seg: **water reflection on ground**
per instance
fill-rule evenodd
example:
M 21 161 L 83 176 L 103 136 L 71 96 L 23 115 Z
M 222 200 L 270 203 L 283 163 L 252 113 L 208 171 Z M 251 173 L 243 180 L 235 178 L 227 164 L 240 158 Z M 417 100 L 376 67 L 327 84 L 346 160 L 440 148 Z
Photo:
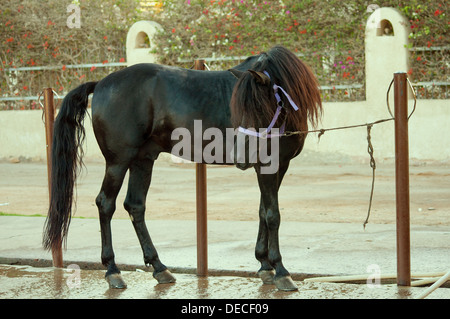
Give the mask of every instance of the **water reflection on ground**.
M 122 272 L 122 276 L 128 286 L 127 290 L 109 289 L 108 285 L 104 278 L 104 271 L 98 270 L 39 268 L 26 266 L 0 265 L 0 299 L 33 299 L 37 298 L 50 299 L 405 299 L 414 298 L 427 288 L 420 287 L 399 287 L 395 285 L 382 285 L 378 287 L 371 287 L 361 284 L 326 283 L 295 281 L 300 290 L 293 292 L 280 292 L 272 285 L 263 285 L 258 277 L 253 278 L 233 276 L 218 276 L 200 277 L 190 274 L 174 274 L 177 280 L 175 284 L 158 284 L 150 272 L 126 271 Z M 450 299 L 450 288 L 440 288 L 427 298 Z

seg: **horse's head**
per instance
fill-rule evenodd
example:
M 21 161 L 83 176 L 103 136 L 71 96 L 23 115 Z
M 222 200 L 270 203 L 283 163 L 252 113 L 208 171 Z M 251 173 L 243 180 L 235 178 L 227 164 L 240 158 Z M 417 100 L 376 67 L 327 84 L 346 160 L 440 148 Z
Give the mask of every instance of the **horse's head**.
M 248 59 L 240 66 L 245 65 L 250 68 L 245 71 L 237 70 L 230 70 L 238 79 L 235 85 L 230 103 L 231 111 L 231 121 L 234 127 L 239 129 L 238 135 L 243 134 L 247 135 L 245 145 L 246 150 L 251 135 L 264 138 L 276 136 L 271 132 L 277 128 L 298 131 L 306 131 L 308 127 L 308 118 L 314 126 L 321 115 L 321 101 L 318 83 L 310 68 L 291 52 L 283 47 L 278 46 L 265 53 Z M 236 151 L 234 155 L 237 166 L 244 169 L 252 166 L 252 154 L 251 150 L 243 154 Z M 304 140 L 304 135 L 298 135 L 297 138 Z M 259 134 L 251 134 L 251 129 Z
M 243 72 L 241 71 L 232 70 L 231 72 L 238 77 L 238 80 L 232 95 L 231 102 L 232 123 L 235 128 L 240 127 L 249 127 L 257 129 L 264 127 L 267 127 L 274 113 L 274 105 L 276 105 L 276 101 L 272 92 L 271 80 L 267 75 L 260 71 L 248 70 Z
M 264 73 L 259 71 L 250 70 L 244 71 L 230 70 L 238 79 L 233 93 L 231 102 L 232 114 L 232 123 L 235 128 L 248 128 L 258 133 L 261 129 L 267 128 L 274 115 L 274 110 L 273 105 L 277 103 L 272 93 L 271 82 L 270 78 Z M 246 169 L 255 165 L 259 159 L 258 152 L 260 144 L 255 135 L 250 135 L 243 132 L 238 129 L 234 150 L 234 160 L 237 167 L 241 169 Z

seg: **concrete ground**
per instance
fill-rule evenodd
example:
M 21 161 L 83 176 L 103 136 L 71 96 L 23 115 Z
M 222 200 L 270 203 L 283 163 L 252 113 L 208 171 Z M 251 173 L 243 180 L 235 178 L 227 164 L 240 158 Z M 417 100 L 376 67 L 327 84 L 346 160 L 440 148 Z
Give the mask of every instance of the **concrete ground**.
M 195 221 L 157 221 L 147 222 L 161 259 L 169 268 L 177 279 L 175 285 L 158 285 L 142 262 L 142 254 L 130 222 L 126 220 L 113 220 L 113 226 L 116 260 L 123 271 L 123 277 L 129 287 L 124 291 L 114 291 L 109 289 L 104 277 L 104 271 L 99 263 L 100 249 L 100 237 L 98 221 L 93 219 L 73 219 L 67 249 L 64 253 L 65 269 L 59 270 L 48 267 L 52 256 L 39 246 L 44 217 L 30 217 L 0 216 L 0 298 L 160 298 L 263 299 L 267 298 L 334 299 L 360 298 L 367 299 L 413 298 L 419 296 L 427 287 L 398 288 L 394 280 L 381 280 L 379 286 L 375 280 L 376 275 L 396 274 L 395 229 L 392 225 L 373 225 L 364 231 L 360 225 L 323 224 L 290 222 L 283 226 L 280 239 L 285 266 L 290 270 L 299 290 L 293 293 L 281 293 L 273 286 L 263 286 L 255 273 L 259 266 L 253 255 L 255 231 L 248 231 L 256 226 L 255 222 L 209 221 L 208 260 L 210 276 L 205 278 L 195 276 L 196 252 Z M 445 271 L 450 264 L 449 238 L 450 234 L 448 227 L 412 227 L 413 243 L 426 242 L 412 245 L 412 274 L 418 278 Z M 324 275 L 362 275 L 361 284 L 310 282 L 303 279 Z M 450 289 L 440 288 L 428 297 L 450 299 Z M 76 273 L 73 269 L 79 267 L 80 285 L 73 288 L 70 283 Z M 168 229 L 173 230 L 173 234 L 168 237 Z M 233 236 L 229 236 L 232 228 Z
M 428 288 L 421 287 L 399 287 L 395 284 L 385 284 L 375 287 L 359 284 L 294 281 L 300 290 L 293 292 L 280 292 L 272 285 L 262 285 L 260 278 L 248 277 L 242 277 L 234 275 L 199 277 L 193 274 L 175 274 L 177 281 L 173 284 L 157 284 L 149 272 L 122 271 L 122 276 L 129 286 L 125 289 L 109 289 L 104 277 L 104 271 L 98 270 L 83 270 L 77 271 L 65 269 L 39 268 L 28 266 L 22 266 L 0 265 L 0 299 L 7 299 L 153 299 L 171 299 L 186 300 L 186 305 L 193 300 L 208 299 L 239 300 L 237 299 L 253 300 L 258 303 L 263 303 L 270 299 L 284 299 L 289 300 L 302 299 L 409 299 L 416 298 Z M 427 297 L 431 299 L 450 299 L 449 288 L 439 288 Z
M 122 292 L 108 289 L 100 262 L 100 234 L 94 199 L 98 192 L 104 170 L 103 163 L 87 162 L 87 171 L 79 180 L 77 210 L 70 227 L 67 249 L 64 253 L 65 269 L 58 270 L 48 267 L 51 256 L 41 248 L 42 229 L 48 204 L 46 165 L 42 163 L 0 163 L 0 292 L 0 298 L 85 298 L 102 299 L 117 298 L 236 299 L 299 299 L 414 298 L 420 295 L 427 287 L 397 287 L 394 280 L 382 280 L 379 286 L 372 278 L 396 273 L 395 183 L 392 163 L 378 163 L 372 212 L 365 230 L 362 225 L 366 217 L 371 180 L 371 169 L 366 163 L 322 164 L 318 165 L 313 161 L 296 161 L 291 165 L 280 192 L 280 205 L 282 216 L 280 232 L 280 245 L 284 263 L 300 290 L 293 293 L 281 293 L 273 286 L 263 286 L 255 274 L 259 266 L 253 252 L 258 228 L 257 213 L 259 193 L 253 171 L 241 172 L 231 167 L 208 167 L 208 265 L 211 275 L 205 278 L 196 276 L 195 176 L 192 165 L 171 163 L 162 161 L 157 164 L 147 203 L 147 225 L 161 259 L 175 275 L 177 283 L 170 285 L 158 285 L 143 265 L 142 253 L 131 223 L 120 203 L 125 196 L 126 186 L 118 197 L 118 209 L 112 224 L 116 262 L 121 266 L 128 288 Z M 450 168 L 444 164 L 418 163 L 410 167 L 411 193 L 411 273 L 420 277 L 442 274 L 450 270 Z M 361 275 L 363 284 L 310 282 L 303 279 L 323 275 Z M 432 298 L 450 299 L 450 289 L 440 288 L 427 297 Z M 75 273 L 79 274 L 80 286 L 69 283 Z M 79 273 L 66 269 L 72 263 L 82 268 Z M 41 215 L 36 218 L 16 215 Z

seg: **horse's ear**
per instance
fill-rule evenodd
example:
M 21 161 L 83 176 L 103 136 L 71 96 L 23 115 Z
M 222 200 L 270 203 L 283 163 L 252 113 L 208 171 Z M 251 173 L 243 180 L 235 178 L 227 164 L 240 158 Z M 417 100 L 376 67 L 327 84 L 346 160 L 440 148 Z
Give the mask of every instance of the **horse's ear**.
M 252 76 L 256 79 L 256 82 L 261 84 L 266 85 L 270 84 L 270 78 L 265 74 L 264 73 L 252 70 L 248 70 Z
M 236 69 L 229 69 L 228 71 L 232 73 L 235 77 L 239 79 L 239 77 L 240 79 L 245 72 L 244 71 L 240 71 Z

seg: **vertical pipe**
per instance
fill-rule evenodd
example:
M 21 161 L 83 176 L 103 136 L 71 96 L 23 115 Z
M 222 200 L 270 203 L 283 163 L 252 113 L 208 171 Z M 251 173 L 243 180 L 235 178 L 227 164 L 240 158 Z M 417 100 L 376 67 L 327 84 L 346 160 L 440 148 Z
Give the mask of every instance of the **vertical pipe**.
M 52 159 L 51 159 L 53 135 L 54 122 L 55 114 L 54 103 L 53 88 L 45 88 L 44 91 L 44 111 L 45 123 L 46 139 L 47 161 L 48 182 L 49 196 L 49 201 L 51 201 L 51 187 Z M 53 266 L 61 268 L 63 267 L 63 262 L 62 247 L 61 242 L 58 248 L 52 250 Z
M 206 176 L 206 165 L 201 163 L 196 163 L 196 197 L 197 219 L 197 276 L 207 276 L 208 274 L 207 242 L 207 197 L 206 193 L 207 189 Z
M 407 74 L 403 72 L 394 73 L 395 131 L 395 158 L 396 180 L 396 216 L 397 238 L 397 286 L 411 286 L 410 261 L 410 207 L 409 184 L 409 160 L 408 137 L 408 95 Z
M 197 229 L 197 276 L 207 276 L 208 274 L 207 240 L 207 176 L 206 165 L 202 163 L 196 163 L 196 207 Z M 199 70 L 205 70 L 204 60 L 195 60 L 194 69 Z

